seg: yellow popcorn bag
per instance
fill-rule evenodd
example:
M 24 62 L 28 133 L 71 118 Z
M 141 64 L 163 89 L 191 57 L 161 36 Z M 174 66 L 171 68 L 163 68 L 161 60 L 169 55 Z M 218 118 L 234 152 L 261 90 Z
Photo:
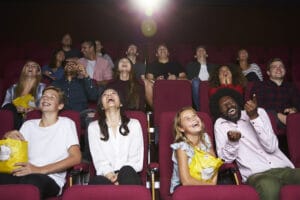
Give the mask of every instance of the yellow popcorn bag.
M 19 106 L 20 107 L 26 108 L 35 107 L 34 97 L 30 94 L 29 94 L 22 96 L 18 97 L 13 100 L 13 104 L 17 107 Z
M 223 161 L 219 158 L 217 158 L 213 156 L 208 153 L 201 150 L 195 147 L 194 150 L 194 155 L 191 160 L 189 164 L 189 169 L 190 175 L 194 178 L 198 180 L 209 182 L 211 182 L 213 177 L 218 171 L 218 170 L 223 163 Z
M 9 139 L 0 140 L 0 172 L 5 173 L 10 173 L 15 169 L 16 169 L 15 163 L 22 162 L 28 162 L 28 143 L 25 141 L 18 140 L 7 138 Z

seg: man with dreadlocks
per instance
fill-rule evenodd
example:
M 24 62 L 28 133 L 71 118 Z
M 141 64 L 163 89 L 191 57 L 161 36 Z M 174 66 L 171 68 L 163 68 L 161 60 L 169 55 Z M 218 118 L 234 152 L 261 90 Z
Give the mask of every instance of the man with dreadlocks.
M 231 89 L 225 88 L 217 91 L 210 99 L 210 109 L 216 120 L 214 127 L 216 145 L 218 157 L 222 158 L 225 162 L 229 163 L 236 161 L 244 182 L 254 187 L 258 193 L 261 200 L 275 200 L 279 199 L 280 188 L 284 185 L 291 184 L 300 184 L 300 169 L 295 169 L 293 164 L 281 151 L 278 146 L 278 141 L 276 136 L 273 131 L 271 123 L 265 110 L 257 107 L 256 97 L 248 101 L 243 106 L 242 96 L 237 92 Z

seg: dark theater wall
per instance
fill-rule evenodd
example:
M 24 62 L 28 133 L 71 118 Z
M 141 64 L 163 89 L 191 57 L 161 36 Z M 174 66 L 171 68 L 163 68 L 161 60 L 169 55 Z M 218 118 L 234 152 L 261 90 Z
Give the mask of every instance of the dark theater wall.
M 145 16 L 127 5 L 126 1 L 120 1 L 121 3 L 104 3 L 93 1 L 89 3 L 85 3 L 81 1 L 57 1 L 45 3 L 37 3 L 33 0 L 26 3 L 2 3 L 0 7 L 1 27 L 1 41 L 11 41 L 19 43 L 31 40 L 37 40 L 41 42 L 48 42 L 59 41 L 63 33 L 70 32 L 76 41 L 89 37 L 98 38 L 105 42 L 125 43 L 135 41 L 142 43 L 163 41 L 177 43 L 197 43 L 213 45 L 227 45 L 231 44 L 248 45 L 299 45 L 299 37 L 300 33 L 298 24 L 300 17 L 300 12 L 298 12 L 298 6 L 260 5 L 208 5 L 185 3 L 182 1 L 179 3 L 171 3 L 159 13 L 153 16 L 158 26 L 157 34 L 151 38 L 145 38 L 140 31 L 140 25 Z

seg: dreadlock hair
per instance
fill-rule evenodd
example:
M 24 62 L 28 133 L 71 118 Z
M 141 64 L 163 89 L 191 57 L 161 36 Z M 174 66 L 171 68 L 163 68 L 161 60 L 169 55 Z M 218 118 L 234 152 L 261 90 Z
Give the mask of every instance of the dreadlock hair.
M 242 108 L 244 103 L 243 97 L 240 93 L 235 90 L 228 88 L 221 88 L 214 94 L 210 97 L 209 103 L 210 111 L 212 115 L 214 118 L 215 119 L 219 118 L 221 115 L 219 104 L 219 100 L 223 97 L 225 96 L 229 96 L 234 99 L 240 108 Z

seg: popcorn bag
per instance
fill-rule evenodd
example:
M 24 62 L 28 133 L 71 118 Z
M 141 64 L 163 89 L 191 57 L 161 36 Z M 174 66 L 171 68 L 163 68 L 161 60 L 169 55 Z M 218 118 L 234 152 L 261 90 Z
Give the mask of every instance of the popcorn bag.
M 193 156 L 189 165 L 189 171 L 191 176 L 196 179 L 208 182 L 211 182 L 213 177 L 218 171 L 219 167 L 223 164 L 223 161 L 219 158 L 217 158 L 211 155 L 210 154 L 198 149 L 199 148 L 194 148 L 194 152 L 195 152 L 194 156 Z
M 17 98 L 13 100 L 13 103 L 16 107 L 20 107 L 18 106 L 25 108 L 35 107 L 34 97 L 30 94 L 25 95 L 20 97 L 17 97 Z
M 7 138 L 9 139 L 0 140 L 0 172 L 5 173 L 12 173 L 13 170 L 17 168 L 14 163 L 23 162 L 28 162 L 28 143 L 25 141 L 18 140 Z

